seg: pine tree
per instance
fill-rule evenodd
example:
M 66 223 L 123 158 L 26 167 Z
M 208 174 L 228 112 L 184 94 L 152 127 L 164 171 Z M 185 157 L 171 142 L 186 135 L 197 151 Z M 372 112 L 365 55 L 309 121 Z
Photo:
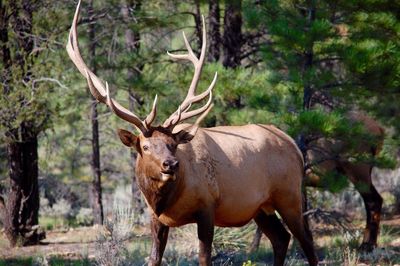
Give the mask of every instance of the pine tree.
M 247 5 L 247 19 L 251 25 L 265 29 L 271 39 L 264 48 L 264 60 L 273 73 L 271 81 L 280 86 L 286 86 L 291 93 L 294 105 L 288 107 L 292 112 L 286 115 L 290 133 L 296 138 L 306 160 L 306 171 L 311 170 L 323 177 L 324 187 L 334 191 L 340 190 L 348 184 L 342 176 L 339 168 L 332 172 L 320 171 L 322 162 L 340 159 L 354 165 L 372 168 L 373 165 L 392 166 L 394 161 L 384 157 L 380 159 L 376 157 L 383 133 L 380 128 L 378 133 L 372 133 L 365 121 L 363 112 L 367 112 L 371 115 L 376 114 L 371 106 L 378 98 L 393 99 L 393 93 L 384 94 L 385 91 L 394 92 L 393 82 L 397 80 L 394 69 L 398 69 L 398 60 L 390 58 L 398 51 L 395 35 L 397 22 L 396 15 L 390 13 L 388 5 L 393 12 L 397 12 L 396 4 L 386 1 L 378 1 L 374 3 L 365 3 L 361 1 L 283 1 L 259 1 L 254 5 Z M 376 238 L 379 226 L 379 216 L 382 200 L 370 181 L 366 187 L 356 180 L 354 184 L 363 197 L 367 211 L 367 226 L 362 247 L 371 250 L 376 244 Z M 335 151 L 316 145 L 316 140 L 322 140 L 345 147 Z M 384 21 L 386 26 L 385 38 L 370 34 L 372 29 L 378 29 Z M 310 152 L 323 154 L 323 156 L 310 158 Z M 350 110 L 355 110 L 358 118 L 354 114 Z M 381 59 L 391 57 L 385 61 Z
M 363 109 L 373 115 L 375 110 L 370 106 L 376 104 L 376 97 L 387 97 L 391 99 L 396 96 L 391 93 L 383 94 L 385 90 L 394 91 L 394 86 L 387 81 L 397 82 L 395 71 L 388 73 L 387 69 L 396 69 L 397 59 L 393 59 L 388 53 L 396 51 L 397 47 L 391 44 L 397 40 L 394 36 L 383 39 L 376 35 L 369 35 L 370 39 L 366 40 L 361 33 L 363 27 L 369 23 L 360 23 L 360 13 L 366 15 L 362 8 L 369 5 L 357 1 L 349 3 L 345 1 L 328 2 L 322 1 L 261 1 L 254 7 L 247 4 L 246 15 L 249 25 L 265 28 L 270 38 L 270 42 L 263 47 L 264 55 L 264 60 L 269 68 L 273 71 L 270 80 L 277 85 L 286 87 L 292 96 L 292 106 L 287 107 L 292 113 L 287 121 L 291 127 L 290 132 L 295 137 L 300 135 L 310 138 L 305 140 L 305 145 L 314 138 L 323 136 L 345 140 L 351 143 L 350 139 L 366 139 L 368 134 L 360 131 L 359 124 L 348 121 L 347 110 Z M 393 22 L 395 15 L 385 14 L 381 12 L 387 8 L 382 2 L 370 9 Z M 385 64 L 379 64 L 377 60 L 380 56 L 391 59 Z M 380 43 L 383 50 L 368 46 L 371 42 Z M 375 164 L 390 165 L 389 160 L 375 161 Z M 358 145 L 352 145 L 356 151 Z M 388 52 L 387 46 L 393 47 Z M 371 142 L 376 141 L 371 136 Z
M 59 82 L 48 68 L 54 63 L 53 59 L 46 59 L 49 52 L 46 48 L 53 36 L 51 31 L 41 32 L 48 25 L 46 20 L 36 19 L 44 6 L 43 2 L 24 1 L 0 2 L 0 36 L 1 40 L 0 65 L 1 70 L 0 119 L 0 138 L 2 143 L 6 143 L 9 182 L 8 191 L 6 198 L 0 197 L 0 215 L 5 228 L 6 235 L 10 242 L 11 246 L 35 244 L 43 238 L 44 234 L 38 226 L 39 198 L 39 188 L 38 183 L 39 167 L 38 144 L 39 134 L 51 126 L 51 117 L 55 117 L 55 112 L 57 108 L 57 102 L 52 92 Z

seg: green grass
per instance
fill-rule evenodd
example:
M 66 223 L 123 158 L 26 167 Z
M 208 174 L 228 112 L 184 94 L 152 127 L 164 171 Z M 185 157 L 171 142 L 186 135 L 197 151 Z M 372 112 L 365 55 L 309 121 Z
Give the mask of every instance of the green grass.
M 400 237 L 400 228 L 386 225 L 381 225 L 379 237 L 378 239 L 379 245 L 383 245 L 383 246 L 388 244 L 395 240 L 395 239 Z
M 8 259 L 6 260 L 0 259 L 0 266 L 31 266 L 33 263 L 33 258 L 26 258 L 22 259 Z
M 95 264 L 88 259 L 75 259 L 77 260 L 57 257 L 53 257 L 45 259 L 46 258 L 40 257 L 36 257 L 38 258 L 28 258 L 8 259 L 4 260 L 0 259 L 0 266 L 25 266 L 38 265 L 61 266 L 90 266 Z
M 60 217 L 40 216 L 39 219 L 39 225 L 46 230 L 50 231 L 51 230 L 59 229 L 63 229 L 72 227 L 73 228 L 81 226 L 77 224 L 76 219 L 67 219 Z

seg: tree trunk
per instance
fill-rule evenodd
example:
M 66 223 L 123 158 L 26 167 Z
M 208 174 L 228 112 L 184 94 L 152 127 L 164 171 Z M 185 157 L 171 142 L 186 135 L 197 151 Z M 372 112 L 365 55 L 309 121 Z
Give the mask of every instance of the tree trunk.
M 220 58 L 221 41 L 220 26 L 220 13 L 219 0 L 210 0 L 209 3 L 209 35 L 208 39 L 209 39 L 208 60 L 211 62 L 218 62 Z
M 104 215 L 103 214 L 102 196 L 101 177 L 100 151 L 99 140 L 99 128 L 98 121 L 97 102 L 92 95 L 91 112 L 92 138 L 92 161 L 91 165 L 93 177 L 92 183 L 91 198 L 91 203 L 93 212 L 94 224 L 103 224 Z M 90 60 L 90 67 L 95 74 L 97 66 L 95 59 L 96 54 L 95 23 L 89 23 L 88 32 L 89 38 Z M 93 0 L 89 0 L 88 15 L 92 18 L 94 14 L 93 5 Z
M 138 60 L 140 49 L 140 31 L 131 29 L 133 28 L 128 26 L 133 20 L 131 16 L 130 9 L 132 13 L 140 12 L 141 6 L 141 0 L 124 0 L 121 10 L 124 22 L 128 27 L 125 30 L 125 45 L 129 53 L 134 53 L 137 57 Z M 135 212 L 140 214 L 144 213 L 144 204 L 142 200 L 140 191 L 137 185 L 135 173 L 135 165 L 137 154 L 135 151 L 131 150 L 130 157 L 131 155 L 132 171 L 132 184 L 131 182 L 132 201 L 135 211 Z M 137 60 L 137 62 L 132 62 L 130 67 L 128 69 L 127 74 L 129 82 L 134 83 L 139 79 L 141 75 L 141 71 L 144 67 L 142 63 Z M 131 86 L 129 89 L 129 106 L 130 110 L 134 110 L 138 102 L 140 102 L 139 97 L 135 93 Z
M 197 39 L 198 47 L 197 51 L 199 51 L 197 55 L 198 56 L 200 55 L 200 51 L 202 46 L 202 23 L 200 7 L 200 0 L 196 0 L 194 1 L 195 7 L 195 14 L 194 16 L 195 24 Z
M 0 74 L 3 81 L 2 80 L 3 86 L 3 93 L 8 93 L 8 84 L 10 76 L 8 72 L 10 71 L 11 61 L 11 55 L 10 48 L 8 45 L 8 39 L 9 41 L 8 34 L 9 16 L 7 12 L 4 4 L 3 6 L 2 0 L 0 0 L 0 48 L 1 50 L 0 55 L 3 57 L 1 58 L 3 65 L 3 69 L 2 69 Z
M 8 139 L 7 150 L 8 170 L 10 185 L 6 203 L 2 197 L 0 200 L 1 216 L 3 223 L 5 232 L 11 246 L 18 246 L 36 244 L 44 237 L 44 233 L 39 230 L 38 222 L 39 202 L 38 173 L 38 142 L 37 138 L 38 132 L 31 123 L 24 121 L 16 128 L 10 128 L 10 125 L 4 125 L 10 129 L 6 134 Z M 14 63 L 21 71 L 21 79 L 26 82 L 29 82 L 32 74 L 30 70 L 32 61 L 30 60 L 33 47 L 33 40 L 29 37 L 32 32 L 33 13 L 32 2 L 25 0 L 22 3 L 10 2 L 7 7 L 11 15 L 7 14 L 7 9 L 0 1 L 0 37 L 2 53 L 1 52 L 4 69 L 2 74 L 4 85 L 4 89 L 3 93 L 8 94 L 12 88 L 9 84 L 11 69 Z M 16 39 L 19 45 L 14 55 L 14 62 L 9 49 L 8 31 L 9 19 L 13 19 L 11 25 L 16 35 Z M 22 97 L 21 101 L 25 101 Z
M 21 215 L 21 219 L 26 226 L 31 227 L 37 225 L 39 221 L 38 219 L 39 207 L 39 197 L 38 176 L 39 172 L 38 165 L 38 142 L 37 133 L 32 131 L 32 128 L 29 124 L 23 123 L 21 130 L 24 141 L 21 148 L 22 148 L 23 176 L 24 181 L 21 185 L 22 191 L 22 199 L 24 204 L 22 210 Z
M 9 132 L 9 136 L 15 139 L 7 145 L 7 150 L 9 165 L 9 170 L 10 186 L 7 201 L 4 205 L 3 216 L 3 221 L 6 235 L 9 241 L 11 246 L 22 246 L 36 244 L 44 237 L 44 232 L 40 231 L 38 225 L 39 201 L 38 174 L 38 155 L 37 151 L 38 145 L 36 133 L 32 132 L 31 127 L 22 124 L 19 130 L 24 141 L 17 141 L 18 130 L 14 130 L 13 133 Z
M 314 92 L 314 89 L 310 86 L 310 81 L 306 79 L 308 78 L 303 76 L 304 82 L 304 86 L 303 105 L 303 109 L 306 110 L 310 109 L 311 99 Z M 306 50 L 304 54 L 303 73 L 307 74 L 311 69 L 313 65 L 313 56 L 314 58 L 313 49 L 313 43 L 311 43 L 309 47 Z M 310 7 L 308 13 L 310 27 L 311 25 L 315 19 L 315 11 L 316 13 L 315 7 Z
M 243 40 L 241 29 L 242 25 L 241 4 L 241 0 L 233 0 L 231 1 L 225 1 L 224 25 L 223 44 L 223 66 L 226 68 L 235 68 L 241 65 L 241 54 L 242 38 Z M 243 107 L 240 96 L 237 96 L 229 101 L 227 105 L 228 107 L 238 109 Z
M 231 68 L 235 68 L 239 66 L 241 62 L 240 57 L 241 57 L 242 35 L 241 29 L 242 25 L 241 0 L 234 0 L 230 1 L 225 1 L 224 25 L 223 44 L 223 63 L 224 67 Z
M 314 61 L 314 57 L 313 48 L 314 42 L 311 42 L 309 48 L 308 46 L 303 56 L 303 78 L 304 82 L 303 93 L 303 110 L 306 111 L 311 108 L 312 98 L 315 91 L 307 77 L 308 73 L 312 69 Z M 296 138 L 300 141 L 298 145 L 303 155 L 304 161 L 307 162 L 307 153 L 309 142 L 308 138 L 302 134 Z M 316 11 L 315 4 L 311 0 L 307 16 L 309 20 L 308 22 L 310 29 L 315 19 Z M 303 207 L 303 213 L 307 212 L 308 208 L 308 203 L 307 190 L 303 181 L 302 188 L 302 193 L 303 199 L 302 203 Z M 310 229 L 309 223 L 308 216 L 303 216 L 305 227 L 305 229 L 313 242 L 313 238 Z M 305 169 L 304 170 L 304 178 L 305 176 Z
M 20 230 L 19 213 L 21 206 L 22 192 L 21 194 L 22 172 L 22 164 L 21 147 L 20 143 L 16 142 L 12 142 L 7 145 L 7 152 L 9 164 L 9 174 L 10 186 L 6 204 L 6 209 L 3 222 L 6 235 L 12 247 L 17 246 L 18 242 L 21 242 Z

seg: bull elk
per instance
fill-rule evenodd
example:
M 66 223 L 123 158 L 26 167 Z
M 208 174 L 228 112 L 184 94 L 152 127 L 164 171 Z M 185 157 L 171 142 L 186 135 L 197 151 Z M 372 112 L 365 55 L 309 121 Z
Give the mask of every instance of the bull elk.
M 188 53 L 179 55 L 169 54 L 173 59 L 191 61 L 194 66 L 194 75 L 186 97 L 177 110 L 160 126 L 152 126 L 156 114 L 157 96 L 148 116 L 143 120 L 111 98 L 109 88 L 87 66 L 80 55 L 77 36 L 77 22 L 81 5 L 79 1 L 72 24 L 67 46 L 69 56 L 80 72 L 86 77 L 90 91 L 98 101 L 104 103 L 118 116 L 124 120 L 133 124 L 141 133 L 137 136 L 125 130 L 117 131 L 123 144 L 136 150 L 138 154 L 135 171 L 138 184 L 152 213 L 151 230 L 153 240 L 149 265 L 160 265 L 168 236 L 169 228 L 180 226 L 190 223 L 197 223 L 199 243 L 199 265 L 211 265 L 211 254 L 214 226 L 243 226 L 253 218 L 273 244 L 274 256 L 274 265 L 283 265 L 288 246 L 290 236 L 274 211 L 279 213 L 290 230 L 300 243 L 310 265 L 317 265 L 318 261 L 313 248 L 312 238 L 305 225 L 302 213 L 302 199 L 301 186 L 304 162 L 301 153 L 292 139 L 276 127 L 269 125 L 226 126 L 200 129 L 199 124 L 210 108 L 213 88 L 216 82 L 217 73 L 208 89 L 196 96 L 196 90 L 205 58 L 206 44 L 206 32 L 203 18 L 202 48 L 200 56 L 196 57 L 184 33 L 183 37 Z M 191 110 L 192 105 L 209 97 L 208 103 L 197 109 Z M 182 124 L 183 121 L 197 115 L 201 115 L 195 124 Z

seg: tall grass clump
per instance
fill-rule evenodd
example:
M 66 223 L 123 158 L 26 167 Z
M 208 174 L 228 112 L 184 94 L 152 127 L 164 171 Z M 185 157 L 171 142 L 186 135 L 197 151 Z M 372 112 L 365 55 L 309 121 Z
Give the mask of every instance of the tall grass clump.
M 133 236 L 134 212 L 129 204 L 122 204 L 118 201 L 114 199 L 113 209 L 112 214 L 110 219 L 106 219 L 104 225 L 104 229 L 100 234 L 97 240 L 96 245 L 95 264 L 101 266 L 120 266 L 131 265 L 128 261 L 128 251 L 124 242 Z
M 359 263 L 360 258 L 359 255 L 355 249 L 351 249 L 348 245 L 344 250 L 342 258 L 343 262 L 343 265 L 348 266 L 357 266 Z

